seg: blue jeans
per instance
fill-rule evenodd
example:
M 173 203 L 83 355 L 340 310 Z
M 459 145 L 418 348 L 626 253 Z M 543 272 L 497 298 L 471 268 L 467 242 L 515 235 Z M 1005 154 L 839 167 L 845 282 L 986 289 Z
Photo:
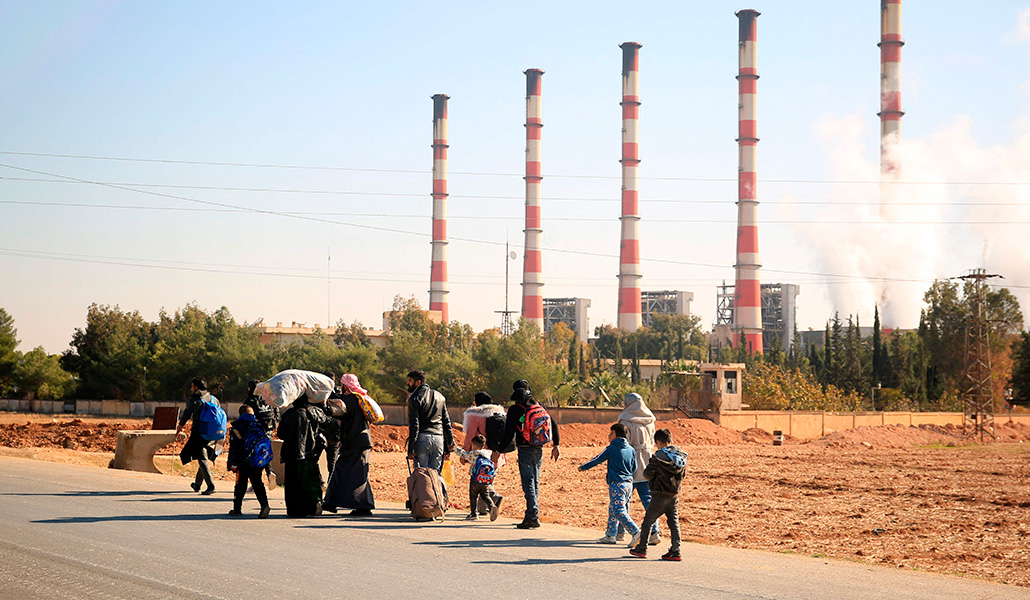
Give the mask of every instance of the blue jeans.
M 541 470 L 543 451 L 542 447 L 530 446 L 517 446 L 519 470 L 522 488 L 526 501 L 526 508 L 524 520 L 539 520 L 539 483 Z
M 633 489 L 635 489 L 645 510 L 650 506 L 651 498 L 651 494 L 648 481 L 646 481 L 633 483 Z M 651 534 L 655 535 L 659 534 L 659 527 L 656 520 L 651 528 Z M 622 534 L 625 531 L 625 527 L 619 522 L 618 529 L 618 534 Z M 631 492 L 628 500 L 631 501 L 632 497 L 632 492 Z
M 442 475 L 442 469 L 444 458 L 444 445 L 443 436 L 430 433 L 420 433 L 416 439 L 415 448 L 415 457 L 416 467 L 423 467 L 433 469 Z M 446 483 L 441 480 L 441 484 L 445 501 L 449 503 Z
M 416 467 L 421 467 L 430 468 L 442 473 L 442 467 L 444 455 L 443 436 L 429 433 L 420 433 L 416 439 L 415 448 L 415 457 Z

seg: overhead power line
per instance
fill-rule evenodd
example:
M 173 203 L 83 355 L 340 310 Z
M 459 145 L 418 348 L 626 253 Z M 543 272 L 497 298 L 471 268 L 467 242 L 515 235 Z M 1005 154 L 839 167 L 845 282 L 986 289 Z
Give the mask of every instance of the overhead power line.
M 430 174 L 431 170 L 400 169 L 286 164 L 229 162 L 132 157 L 122 157 L 10 151 L 0 151 L 4 155 L 107 161 L 113 161 L 168 164 L 252 168 L 358 172 L 404 174 Z M 882 181 L 878 179 L 864 180 L 844 180 L 785 178 L 766 178 L 757 181 L 767 183 L 842 184 L 897 185 L 933 185 L 1026 186 L 1028 182 L 969 181 Z M 737 182 L 737 178 L 711 177 L 693 177 L 651 176 L 638 178 L 642 180 L 711 182 Z M 523 178 L 525 173 L 484 172 L 468 171 L 450 171 L 449 175 L 458 175 Z M 543 174 L 547 178 L 602 179 L 621 179 L 619 175 L 562 174 Z
M 64 180 L 20 177 L 0 177 L 0 180 L 45 183 L 74 184 L 101 184 L 142 188 L 186 189 L 193 190 L 296 194 L 413 198 L 426 198 L 432 195 L 428 193 L 367 191 L 283 188 L 272 188 L 153 183 L 73 181 Z M 977 207 L 1026 206 L 1023 202 L 901 202 L 891 201 L 888 205 L 892 207 L 913 206 Z M 792 206 L 870 206 L 874 203 L 862 201 L 835 201 L 767 200 L 762 203 L 765 207 Z M 642 198 L 639 203 L 708 204 L 728 205 L 736 202 L 734 198 L 720 199 L 680 199 Z M 551 202 L 597 202 L 618 203 L 622 200 L 617 197 L 604 198 L 600 197 L 571 197 L 551 196 L 540 198 Z M 482 199 L 524 201 L 526 196 L 449 194 L 448 199 L 477 200 Z
M 1030 221 L 974 221 L 966 219 L 951 221 L 881 221 L 829 220 L 767 220 L 762 221 L 762 225 L 856 225 L 877 226 L 912 225 L 996 225 L 1015 226 L 1030 225 Z M 61 202 L 0 200 L 0 204 L 52 207 L 179 212 L 224 213 L 235 214 L 252 212 L 244 209 L 199 208 L 160 206 L 101 204 Z M 337 216 L 357 218 L 422 219 L 430 219 L 430 214 L 394 213 L 365 213 L 318 211 L 281 211 L 282 215 L 299 216 Z M 645 224 L 736 224 L 735 220 L 672 218 L 663 217 L 658 220 L 643 219 Z M 449 214 L 447 220 L 499 220 L 522 221 L 525 217 L 518 215 L 459 215 Z M 544 221 L 568 222 L 617 223 L 614 218 L 594 217 L 552 217 L 544 218 Z

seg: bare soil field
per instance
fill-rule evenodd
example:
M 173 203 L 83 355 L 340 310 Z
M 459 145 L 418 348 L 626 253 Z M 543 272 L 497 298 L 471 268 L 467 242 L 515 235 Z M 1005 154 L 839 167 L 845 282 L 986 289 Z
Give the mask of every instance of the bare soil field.
M 680 500 L 682 537 L 690 542 L 839 558 L 900 568 L 955 574 L 1030 587 L 1030 442 L 1030 426 L 1007 425 L 999 418 L 999 444 L 973 445 L 956 428 L 885 426 L 846 430 L 806 443 L 788 439 L 785 446 L 772 446 L 769 434 L 760 431 L 734 432 L 702 420 L 683 419 L 661 424 L 672 429 L 674 438 L 691 456 Z M 607 496 L 603 465 L 585 473 L 576 469 L 605 445 L 607 425 L 572 424 L 561 427 L 563 457 L 557 464 L 546 457 L 541 484 L 541 520 L 597 529 L 599 537 L 606 520 Z M 149 420 L 74 418 L 0 413 L 0 454 L 105 467 L 113 451 L 115 430 L 149 428 Z M 374 450 L 371 478 L 377 499 L 404 501 L 407 470 L 402 449 L 407 432 L 404 427 L 374 426 Z M 516 467 L 511 464 L 499 470 L 496 488 L 506 499 L 503 514 L 518 519 L 524 506 Z M 450 494 L 458 517 L 467 509 L 467 470 L 454 462 L 456 483 Z M 157 459 L 158 467 L 186 477 L 192 473 L 171 456 Z M 635 499 L 631 515 L 639 522 L 644 512 Z M 215 471 L 227 480 L 222 460 L 218 460 Z

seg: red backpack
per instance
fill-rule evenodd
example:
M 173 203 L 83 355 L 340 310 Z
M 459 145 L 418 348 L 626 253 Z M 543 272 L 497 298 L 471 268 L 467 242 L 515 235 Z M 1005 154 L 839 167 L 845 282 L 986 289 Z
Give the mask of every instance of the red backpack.
M 526 408 L 522 430 L 522 434 L 525 441 L 530 444 L 536 446 L 543 446 L 552 440 L 551 429 L 551 418 L 549 414 L 543 406 L 539 404 L 534 404 Z

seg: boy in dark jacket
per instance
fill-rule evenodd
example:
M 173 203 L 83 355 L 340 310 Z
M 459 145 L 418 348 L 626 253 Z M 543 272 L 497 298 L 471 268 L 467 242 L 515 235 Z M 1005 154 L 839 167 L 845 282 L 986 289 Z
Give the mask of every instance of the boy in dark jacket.
M 229 470 L 237 474 L 234 492 L 233 508 L 228 514 L 235 516 L 242 516 L 242 504 L 249 482 L 261 507 L 259 518 L 267 518 L 270 510 L 265 488 L 262 478 L 263 468 L 251 466 L 248 460 L 245 439 L 252 429 L 264 432 L 251 407 L 243 404 L 239 410 L 239 419 L 232 422 L 231 426 L 228 465 Z
M 678 494 L 685 471 L 687 454 L 672 444 L 671 432 L 667 429 L 658 429 L 655 434 L 656 450 L 644 471 L 644 476 L 648 479 L 652 497 L 651 502 L 646 511 L 642 527 L 646 532 L 664 513 L 670 531 L 671 545 L 670 550 L 660 558 L 664 560 L 680 561 L 680 540 L 678 510 Z M 646 558 L 646 538 L 629 551 L 632 556 Z
M 635 452 L 627 440 L 627 427 L 621 423 L 616 423 L 611 426 L 609 436 L 609 444 L 604 451 L 580 467 L 581 472 L 587 470 L 607 460 L 607 475 L 606 480 L 608 484 L 610 500 L 607 526 L 605 536 L 599 539 L 598 543 L 615 545 L 618 526 L 620 522 L 632 536 L 630 547 L 636 546 L 641 538 L 641 532 L 628 513 L 628 504 L 633 487 L 632 479 L 637 466 Z

